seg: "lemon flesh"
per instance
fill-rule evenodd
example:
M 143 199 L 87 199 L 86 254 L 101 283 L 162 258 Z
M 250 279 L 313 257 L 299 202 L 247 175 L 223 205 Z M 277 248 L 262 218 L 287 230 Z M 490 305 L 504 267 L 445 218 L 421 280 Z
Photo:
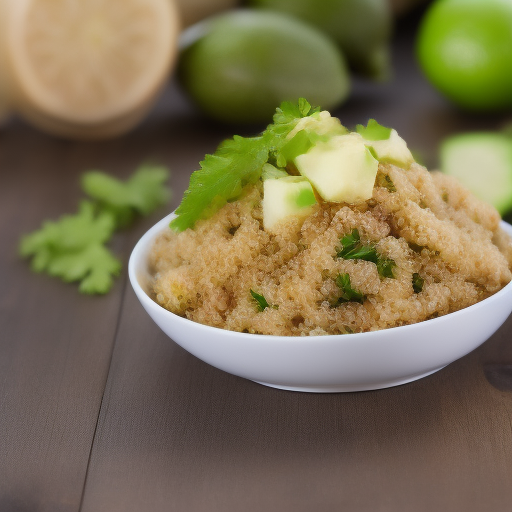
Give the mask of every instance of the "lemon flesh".
M 167 78 L 176 54 L 179 27 L 177 9 L 171 0 L 16 0 L 9 3 L 7 42 L 7 51 L 12 79 L 17 95 L 16 100 L 21 111 L 28 111 L 31 118 L 47 118 L 54 123 L 99 126 L 127 116 L 138 110 L 155 96 Z

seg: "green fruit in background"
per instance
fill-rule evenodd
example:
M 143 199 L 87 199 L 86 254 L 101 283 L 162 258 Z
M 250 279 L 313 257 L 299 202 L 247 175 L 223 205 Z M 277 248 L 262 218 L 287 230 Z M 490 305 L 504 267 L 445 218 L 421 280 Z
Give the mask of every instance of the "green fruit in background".
M 512 106 L 512 1 L 502 0 L 438 0 L 432 4 L 422 21 L 418 35 L 417 50 L 419 61 L 426 76 L 437 89 L 455 103 L 464 108 L 472 110 L 494 110 L 499 108 Z
M 311 104 L 327 109 L 337 107 L 347 98 L 350 86 L 349 78 L 343 57 L 334 43 L 317 29 L 291 17 L 278 13 L 255 10 L 239 10 L 223 14 L 194 26 L 183 34 L 183 48 L 178 68 L 178 77 L 184 89 L 205 113 L 216 120 L 233 123 L 255 123 L 270 122 L 276 107 L 284 100 L 296 101 L 300 97 L 306 97 Z
M 347 58 L 351 67 L 358 72 L 375 79 L 386 79 L 390 73 L 390 56 L 389 43 L 392 32 L 392 15 L 388 0 L 248 0 L 250 5 L 284 12 L 295 16 L 319 28 L 334 39 L 340 46 Z

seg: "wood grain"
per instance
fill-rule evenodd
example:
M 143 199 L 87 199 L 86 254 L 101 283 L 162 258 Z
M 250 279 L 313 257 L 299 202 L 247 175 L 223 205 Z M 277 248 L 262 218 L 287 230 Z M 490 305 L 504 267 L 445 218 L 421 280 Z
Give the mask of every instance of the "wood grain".
M 274 390 L 219 371 L 194 358 L 161 333 L 140 306 L 126 280 L 126 260 L 136 240 L 151 225 L 176 206 L 198 161 L 233 130 L 201 120 L 172 85 L 147 121 L 129 136 L 105 142 L 70 142 L 45 136 L 15 121 L 0 133 L 0 511 L 98 512 L 163 511 L 333 511 L 509 511 L 512 500 L 512 398 L 510 380 L 512 361 L 512 318 L 478 350 L 428 378 L 400 387 L 373 392 L 338 394 L 304 394 Z M 37 228 L 42 220 L 74 211 L 81 195 L 78 180 L 81 171 L 96 167 L 126 178 L 139 162 L 150 159 L 172 167 L 173 204 L 116 236 L 113 246 L 125 263 L 125 270 L 109 296 L 91 298 L 78 295 L 75 287 L 31 272 L 16 252 L 19 235 Z M 457 112 L 433 91 L 420 74 L 413 57 L 413 25 L 406 19 L 398 28 L 394 50 L 395 80 L 384 86 L 355 81 L 352 99 L 336 113 L 348 127 L 372 117 L 397 129 L 430 166 L 436 166 L 436 148 L 444 136 L 461 130 L 498 128 L 507 114 L 475 117 Z M 257 131 L 262 127 L 244 128 L 242 134 Z

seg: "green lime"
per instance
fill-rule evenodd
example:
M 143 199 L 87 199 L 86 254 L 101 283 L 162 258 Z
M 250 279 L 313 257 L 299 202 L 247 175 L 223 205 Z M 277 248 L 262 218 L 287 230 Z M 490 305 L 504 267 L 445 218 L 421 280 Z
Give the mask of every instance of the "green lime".
M 389 42 L 392 31 L 392 15 L 388 0 L 249 0 L 249 4 L 256 7 L 261 7 L 288 13 L 316 26 L 334 39 L 340 46 L 346 56 L 351 67 L 358 72 L 375 79 L 386 79 L 390 73 L 390 59 Z
M 429 9 L 421 23 L 417 44 L 418 59 L 426 76 L 437 89 L 456 104 L 471 110 L 490 110 L 512 106 L 512 2 L 507 0 L 437 0 Z
M 183 49 L 178 68 L 178 77 L 184 89 L 204 112 L 211 117 L 220 121 L 236 123 L 252 123 L 269 122 L 276 107 L 284 100 L 296 101 L 300 97 L 305 97 L 312 104 L 328 109 L 338 106 L 347 98 L 350 86 L 348 73 L 343 57 L 334 43 L 317 29 L 284 14 L 255 10 L 240 10 L 223 14 L 192 27 L 183 35 Z

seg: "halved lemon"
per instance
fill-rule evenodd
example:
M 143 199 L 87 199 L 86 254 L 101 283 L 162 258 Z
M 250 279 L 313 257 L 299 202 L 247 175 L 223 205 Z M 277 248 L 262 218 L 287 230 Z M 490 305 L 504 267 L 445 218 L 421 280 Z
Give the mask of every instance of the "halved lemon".
M 8 0 L 6 46 L 16 104 L 21 113 L 50 131 L 65 132 L 70 125 L 86 135 L 89 126 L 93 137 L 95 129 L 126 119 L 140 118 L 139 112 L 148 108 L 166 80 L 177 55 L 177 43 L 179 32 L 178 10 L 173 0 Z M 131 123 L 123 122 L 119 130 L 123 131 Z

